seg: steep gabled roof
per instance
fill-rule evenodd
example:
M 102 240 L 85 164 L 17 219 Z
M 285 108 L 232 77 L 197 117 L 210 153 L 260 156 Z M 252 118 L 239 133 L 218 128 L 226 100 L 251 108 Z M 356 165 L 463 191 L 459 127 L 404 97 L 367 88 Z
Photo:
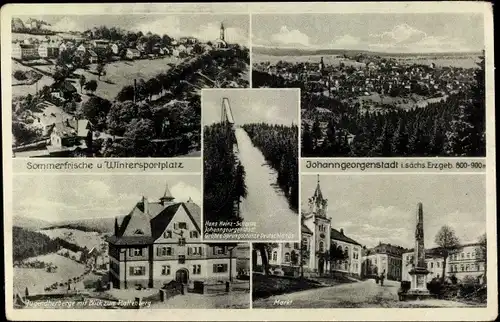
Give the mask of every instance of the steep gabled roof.
M 348 237 L 342 233 L 333 228 L 331 228 L 331 233 L 330 238 L 336 240 L 342 241 L 353 244 L 362 246 L 360 244 L 354 240 Z
M 161 236 L 170 222 L 173 218 L 182 204 L 178 203 L 170 206 L 165 209 L 152 219 L 151 218 L 151 223 L 152 235 L 154 241 Z
M 197 228 L 201 233 L 201 209 L 196 203 L 192 202 L 186 202 L 188 203 L 183 203 L 183 205 L 187 211 L 188 214 L 197 227 Z
M 312 235 L 313 233 L 306 225 L 302 224 L 301 227 L 301 232 L 304 233 L 310 234 Z
M 165 208 L 159 203 L 148 203 L 148 214 L 144 214 L 144 203 L 139 201 L 129 214 L 125 216 L 118 229 L 117 234 L 108 238 L 109 242 L 116 245 L 132 245 L 151 244 L 161 236 L 180 208 L 182 207 L 193 222 L 198 230 L 201 231 L 201 212 L 199 206 L 192 202 L 183 203 L 183 202 L 170 205 Z M 140 235 L 133 234 L 138 230 L 144 233 Z

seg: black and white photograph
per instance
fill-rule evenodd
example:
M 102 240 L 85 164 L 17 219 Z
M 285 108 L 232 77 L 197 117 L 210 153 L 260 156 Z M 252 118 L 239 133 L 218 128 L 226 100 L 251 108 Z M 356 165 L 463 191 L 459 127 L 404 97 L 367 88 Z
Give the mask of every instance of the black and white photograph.
M 253 243 L 252 258 L 253 308 L 401 308 L 486 307 L 487 292 L 486 275 L 486 177 L 482 175 L 301 175 L 301 212 L 302 222 L 300 243 Z
M 21 16 L 12 17 L 11 29 L 12 107 L 13 157 L 200 157 L 200 137 L 200 88 L 249 87 L 249 15 L 140 15 L 124 14 L 120 15 L 63 15 Z
M 299 89 L 234 89 L 220 90 L 214 89 L 202 91 L 202 104 L 204 179 L 203 197 L 204 238 L 216 240 L 299 240 L 299 217 L 298 213 L 299 189 L 298 159 L 299 153 Z
M 278 14 L 252 15 L 252 87 L 301 88 L 301 107 L 302 157 L 463 157 L 486 157 L 484 19 L 483 13 L 464 12 L 460 13 L 406 13 L 310 14 L 290 15 Z
M 38 308 L 57 309 L 98 309 L 231 308 L 249 308 L 250 298 L 250 244 L 224 243 L 203 243 L 201 237 L 201 181 L 199 175 L 67 175 L 45 176 L 19 175 L 14 177 L 13 224 L 12 230 L 13 246 L 13 292 L 15 309 L 34 309 Z

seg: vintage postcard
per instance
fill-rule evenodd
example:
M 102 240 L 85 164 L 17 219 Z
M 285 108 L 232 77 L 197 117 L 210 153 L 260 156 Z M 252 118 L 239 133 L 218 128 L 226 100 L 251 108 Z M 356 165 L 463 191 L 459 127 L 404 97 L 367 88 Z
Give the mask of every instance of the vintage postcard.
M 493 16 L 490 2 L 444 2 L 202 3 L 164 3 L 8 4 L 1 8 L 1 54 L 5 288 L 6 319 L 14 321 L 143 321 L 166 320 L 197 321 L 313 321 L 494 321 L 498 315 L 496 168 Z

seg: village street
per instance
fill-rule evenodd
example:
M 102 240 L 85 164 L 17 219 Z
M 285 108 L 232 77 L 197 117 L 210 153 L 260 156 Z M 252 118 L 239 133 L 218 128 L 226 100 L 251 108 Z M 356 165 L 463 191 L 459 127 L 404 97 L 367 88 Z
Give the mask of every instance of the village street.
M 294 213 L 290 208 L 286 198 L 283 193 L 276 185 L 277 174 L 267 163 L 261 152 L 252 143 L 247 133 L 240 126 L 235 132 L 239 151 L 238 156 L 246 172 L 245 182 L 247 187 L 248 194 L 241 204 L 241 215 L 245 222 L 255 222 L 256 226 L 255 233 L 264 234 L 291 234 L 288 239 L 297 239 L 299 226 L 298 221 L 298 214 Z M 279 238 L 272 238 L 272 236 L 268 239 L 279 239 L 283 240 L 283 237 Z
M 264 307 L 269 308 L 351 308 L 358 307 L 362 308 L 385 307 L 464 307 L 468 305 L 459 302 L 433 299 L 427 300 L 402 302 L 398 301 L 398 297 L 397 293 L 399 286 L 399 282 L 391 281 L 384 281 L 384 286 L 375 283 L 373 279 L 363 281 L 321 288 L 280 295 L 258 300 L 253 302 L 253 308 L 260 308 Z M 277 300 L 282 301 L 282 305 L 277 304 Z

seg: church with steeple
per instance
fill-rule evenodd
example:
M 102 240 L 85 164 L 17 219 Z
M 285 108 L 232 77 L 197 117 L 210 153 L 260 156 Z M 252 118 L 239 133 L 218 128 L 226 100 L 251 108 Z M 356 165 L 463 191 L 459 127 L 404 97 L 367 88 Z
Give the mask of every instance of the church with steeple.
M 226 33 L 226 29 L 223 23 L 221 23 L 220 28 L 219 38 L 215 40 L 214 45 L 217 48 L 227 48 Z
M 327 255 L 332 247 L 340 248 L 345 255 L 344 260 L 336 261 L 332 268 L 338 272 L 353 275 L 361 275 L 361 270 L 362 248 L 359 243 L 344 234 L 344 229 L 337 230 L 332 227 L 332 219 L 328 207 L 328 201 L 324 196 L 321 187 L 320 178 L 318 174 L 316 187 L 306 204 L 302 204 L 301 219 L 301 243 L 279 243 L 271 252 L 269 260 L 270 267 L 289 273 L 295 270 L 294 274 L 297 274 L 300 263 L 302 261 L 302 268 L 305 275 L 321 275 L 328 272 L 330 268 Z M 259 256 L 256 263 L 261 265 Z
M 174 280 L 186 285 L 193 285 L 193 281 L 227 281 L 236 275 L 236 256 L 232 255 L 233 250 L 226 245 L 220 244 L 204 244 L 201 239 L 201 209 L 190 197 L 188 201 L 176 201 L 167 184 L 159 200 L 149 200 L 146 196 L 142 197 L 122 219 L 116 218 L 113 235 L 107 238 L 110 263 L 109 278 L 114 288 L 135 288 L 139 286 L 147 288 L 159 288 Z

